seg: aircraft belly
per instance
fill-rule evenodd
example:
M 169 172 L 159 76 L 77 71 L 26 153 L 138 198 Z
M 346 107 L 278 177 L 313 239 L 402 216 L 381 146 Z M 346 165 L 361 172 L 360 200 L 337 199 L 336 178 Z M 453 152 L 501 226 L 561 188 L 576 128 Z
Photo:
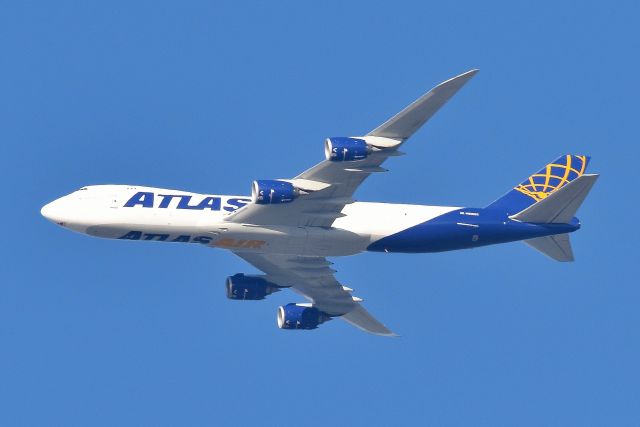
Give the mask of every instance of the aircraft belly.
M 115 239 L 186 243 L 198 243 L 217 248 L 264 253 L 294 254 L 306 256 L 337 256 L 354 254 L 365 250 L 370 241 L 366 237 L 344 230 L 315 227 L 275 226 L 254 226 L 224 222 L 221 215 L 199 212 L 177 212 L 169 210 L 133 208 L 127 209 L 100 210 L 91 215 L 91 219 L 79 231 L 94 237 Z
M 242 225 L 230 225 L 229 229 L 220 234 L 211 246 L 227 248 L 236 251 L 244 251 L 266 253 L 291 254 L 306 256 L 339 256 L 350 255 L 364 251 L 369 243 L 368 239 L 355 233 L 337 229 L 316 227 L 288 227 L 284 226 L 262 227 Z

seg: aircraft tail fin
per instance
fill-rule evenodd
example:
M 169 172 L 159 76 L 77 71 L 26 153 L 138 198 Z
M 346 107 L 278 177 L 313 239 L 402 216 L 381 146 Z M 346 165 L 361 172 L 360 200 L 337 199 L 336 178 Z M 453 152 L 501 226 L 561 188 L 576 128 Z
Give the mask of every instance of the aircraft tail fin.
M 570 183 L 583 175 L 591 157 L 580 155 L 572 155 L 568 154 L 560 157 L 554 161 L 548 164 L 542 169 L 529 177 L 510 191 L 486 207 L 488 208 L 501 210 L 506 212 L 511 215 L 518 213 L 544 200 Z
M 583 202 L 597 179 L 600 176 L 596 174 L 584 174 L 558 190 L 550 194 L 549 196 L 514 215 L 510 216 L 511 219 L 523 222 L 538 223 L 570 223 L 576 212 Z
M 535 249 L 554 260 L 562 262 L 570 262 L 574 261 L 573 252 L 568 234 L 559 234 L 557 235 L 540 237 L 532 239 L 524 240 L 525 243 Z

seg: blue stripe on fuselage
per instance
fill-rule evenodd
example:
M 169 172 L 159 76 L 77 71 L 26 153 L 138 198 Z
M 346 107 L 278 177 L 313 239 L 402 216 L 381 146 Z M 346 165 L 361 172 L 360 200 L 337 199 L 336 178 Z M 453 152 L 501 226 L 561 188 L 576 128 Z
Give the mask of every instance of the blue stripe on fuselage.
M 577 230 L 580 226 L 578 221 L 575 217 L 571 224 L 535 224 L 518 222 L 509 219 L 505 213 L 490 209 L 463 208 L 453 211 L 378 240 L 368 246 L 367 251 L 412 253 L 431 252 L 437 252 L 469 248 L 571 232 Z

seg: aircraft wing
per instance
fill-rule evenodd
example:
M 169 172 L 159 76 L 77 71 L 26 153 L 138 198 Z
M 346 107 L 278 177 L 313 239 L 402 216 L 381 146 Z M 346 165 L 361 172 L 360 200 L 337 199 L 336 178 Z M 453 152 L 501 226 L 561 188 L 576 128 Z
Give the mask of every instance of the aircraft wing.
M 335 271 L 329 267 L 332 263 L 323 257 L 304 257 L 292 255 L 268 254 L 261 254 L 241 252 L 234 253 L 266 274 L 268 280 L 280 286 L 289 287 L 305 297 L 320 310 L 328 314 L 341 318 L 362 330 L 379 335 L 392 336 L 396 335 L 387 328 L 364 309 L 357 298 L 352 297 L 351 290 L 338 283 L 334 275 Z
M 373 173 L 387 171 L 380 166 L 387 158 L 404 154 L 397 150 L 406 140 L 425 123 L 461 88 L 476 74 L 478 70 L 470 70 L 440 84 L 385 122 L 364 136 L 385 149 L 374 151 L 362 160 L 342 162 L 323 161 L 292 179 L 287 180 L 307 193 L 290 203 L 263 205 L 251 203 L 228 216 L 225 220 L 237 223 L 265 225 L 315 226 L 329 227 L 335 219 L 341 216 L 341 212 L 346 204 L 353 202 L 352 196 L 361 183 Z

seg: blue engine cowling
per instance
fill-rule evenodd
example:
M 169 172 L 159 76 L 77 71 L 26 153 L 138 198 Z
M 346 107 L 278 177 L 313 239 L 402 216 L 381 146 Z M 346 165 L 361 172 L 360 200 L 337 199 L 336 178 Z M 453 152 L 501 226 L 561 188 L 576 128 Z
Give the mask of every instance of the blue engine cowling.
M 277 180 L 257 180 L 253 182 L 252 189 L 252 200 L 258 204 L 278 204 L 291 202 L 299 195 L 299 191 L 289 182 Z
M 332 318 L 325 313 L 312 306 L 291 303 L 278 308 L 277 321 L 278 327 L 282 329 L 304 329 L 308 330 L 317 328 L 322 323 Z
M 263 299 L 268 295 L 279 290 L 280 286 L 277 285 L 259 276 L 247 276 L 240 273 L 229 277 L 226 280 L 226 292 L 227 298 L 237 300 L 259 300 Z
M 325 156 L 327 160 L 334 161 L 351 161 L 362 160 L 366 158 L 372 149 L 370 148 L 363 139 L 344 137 L 332 137 L 325 140 Z

